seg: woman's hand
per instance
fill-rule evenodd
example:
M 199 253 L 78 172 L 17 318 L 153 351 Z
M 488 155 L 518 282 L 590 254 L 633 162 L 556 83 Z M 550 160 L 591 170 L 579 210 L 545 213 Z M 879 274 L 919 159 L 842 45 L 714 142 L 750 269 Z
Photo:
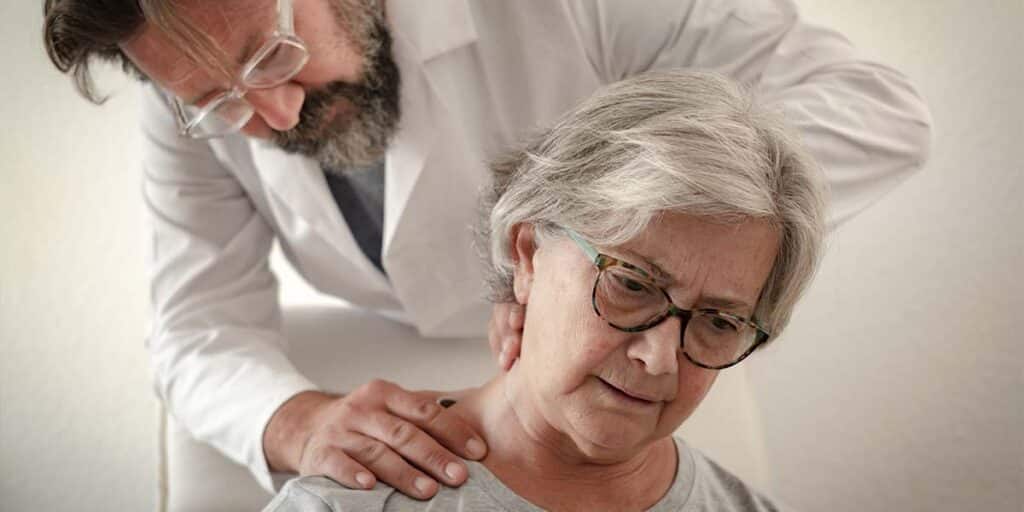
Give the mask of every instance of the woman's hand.
M 521 347 L 523 326 L 525 319 L 525 306 L 515 303 L 499 303 L 494 305 L 489 326 L 489 340 L 490 346 L 498 361 L 499 368 L 503 371 L 508 371 L 519 356 Z
M 378 478 L 412 498 L 427 499 L 437 493 L 439 480 L 450 486 L 460 486 L 468 476 L 468 470 L 459 456 L 469 459 L 481 459 L 486 453 L 486 446 L 476 433 L 461 417 L 437 404 L 431 393 L 410 392 L 390 382 L 375 380 L 344 396 L 311 391 L 300 393 L 283 404 L 269 422 L 263 438 L 265 456 L 272 470 L 297 472 L 301 475 L 324 475 L 350 488 L 372 488 Z

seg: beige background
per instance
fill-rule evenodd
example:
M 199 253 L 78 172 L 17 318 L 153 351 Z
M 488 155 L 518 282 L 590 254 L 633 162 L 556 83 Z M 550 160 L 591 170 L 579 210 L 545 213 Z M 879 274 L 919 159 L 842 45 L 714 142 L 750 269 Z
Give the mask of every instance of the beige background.
M 755 401 L 742 405 L 761 418 L 770 492 L 801 510 L 1020 511 L 1024 505 L 1024 346 L 1020 319 L 1024 306 L 1024 184 L 1022 158 L 1024 68 L 1021 64 L 1024 5 L 1017 1 L 930 1 L 800 0 L 807 18 L 838 28 L 867 53 L 908 73 L 929 101 L 935 118 L 934 152 L 927 168 L 835 234 L 825 265 L 784 340 L 752 360 L 743 372 Z M 156 486 L 156 409 L 144 346 L 147 309 L 134 87 L 112 72 L 100 81 L 114 96 L 103 109 L 77 98 L 68 81 L 50 68 L 40 43 L 41 1 L 0 1 L 4 43 L 0 48 L 0 117 L 6 124 L 0 139 L 0 452 L 0 510 L 146 510 L 153 505 Z M 289 303 L 314 300 L 304 285 L 288 272 L 282 292 Z

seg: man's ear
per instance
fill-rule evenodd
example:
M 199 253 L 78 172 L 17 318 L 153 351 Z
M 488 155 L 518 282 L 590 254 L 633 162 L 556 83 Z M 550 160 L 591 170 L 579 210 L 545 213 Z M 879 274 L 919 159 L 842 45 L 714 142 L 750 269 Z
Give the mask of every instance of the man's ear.
M 532 224 L 521 223 L 514 226 L 511 230 L 509 241 L 511 248 L 511 254 L 514 264 L 513 288 L 516 302 L 522 305 L 527 305 L 533 280 L 534 271 L 533 258 L 537 248 L 535 231 Z

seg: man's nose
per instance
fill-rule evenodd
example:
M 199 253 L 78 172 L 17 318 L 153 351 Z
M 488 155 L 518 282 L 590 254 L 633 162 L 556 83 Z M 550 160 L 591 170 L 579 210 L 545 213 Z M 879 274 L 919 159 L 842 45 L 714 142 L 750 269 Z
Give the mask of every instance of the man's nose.
M 268 89 L 250 90 L 246 95 L 246 100 L 250 102 L 255 109 L 255 114 L 261 117 L 268 127 L 278 131 L 284 131 L 295 127 L 299 121 L 299 115 L 304 101 L 305 93 L 302 87 L 293 83 L 289 83 Z
M 679 354 L 681 350 L 681 318 L 671 317 L 651 328 L 637 333 L 627 350 L 627 356 L 642 363 L 646 372 L 651 375 L 671 374 L 678 371 Z

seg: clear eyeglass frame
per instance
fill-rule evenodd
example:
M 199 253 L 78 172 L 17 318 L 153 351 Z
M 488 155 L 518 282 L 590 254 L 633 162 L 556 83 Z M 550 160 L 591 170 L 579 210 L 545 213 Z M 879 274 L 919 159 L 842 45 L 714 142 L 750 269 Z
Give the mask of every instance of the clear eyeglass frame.
M 598 252 L 592 245 L 571 229 L 563 229 L 566 233 L 580 248 L 598 271 L 591 294 L 591 301 L 595 314 L 604 320 L 612 328 L 625 332 L 639 332 L 655 327 L 671 317 L 679 317 L 681 321 L 680 332 L 680 346 L 685 356 L 692 364 L 706 369 L 719 370 L 737 365 L 772 337 L 770 333 L 755 322 L 730 313 L 709 308 L 689 310 L 681 308 L 672 303 L 670 296 L 662 287 L 653 286 L 664 296 L 665 310 L 636 325 L 620 326 L 606 318 L 598 305 L 598 287 L 604 273 L 615 267 L 622 267 L 645 278 L 651 283 L 656 282 L 643 268 Z M 687 349 L 685 341 L 688 324 L 696 315 L 714 319 L 721 319 L 730 323 L 752 329 L 754 337 L 750 347 L 741 352 L 732 360 L 722 364 L 708 364 L 695 358 Z
M 267 89 L 279 86 L 294 78 L 304 67 L 309 59 L 309 51 L 303 40 L 295 34 L 292 0 L 278 0 L 277 6 L 278 22 L 275 32 L 248 60 L 242 67 L 231 89 L 218 93 L 200 106 L 185 105 L 179 98 L 172 96 L 168 98 L 178 123 L 180 135 L 197 139 L 211 139 L 236 133 L 246 125 L 255 113 L 255 107 L 244 98 L 248 91 L 254 89 Z

